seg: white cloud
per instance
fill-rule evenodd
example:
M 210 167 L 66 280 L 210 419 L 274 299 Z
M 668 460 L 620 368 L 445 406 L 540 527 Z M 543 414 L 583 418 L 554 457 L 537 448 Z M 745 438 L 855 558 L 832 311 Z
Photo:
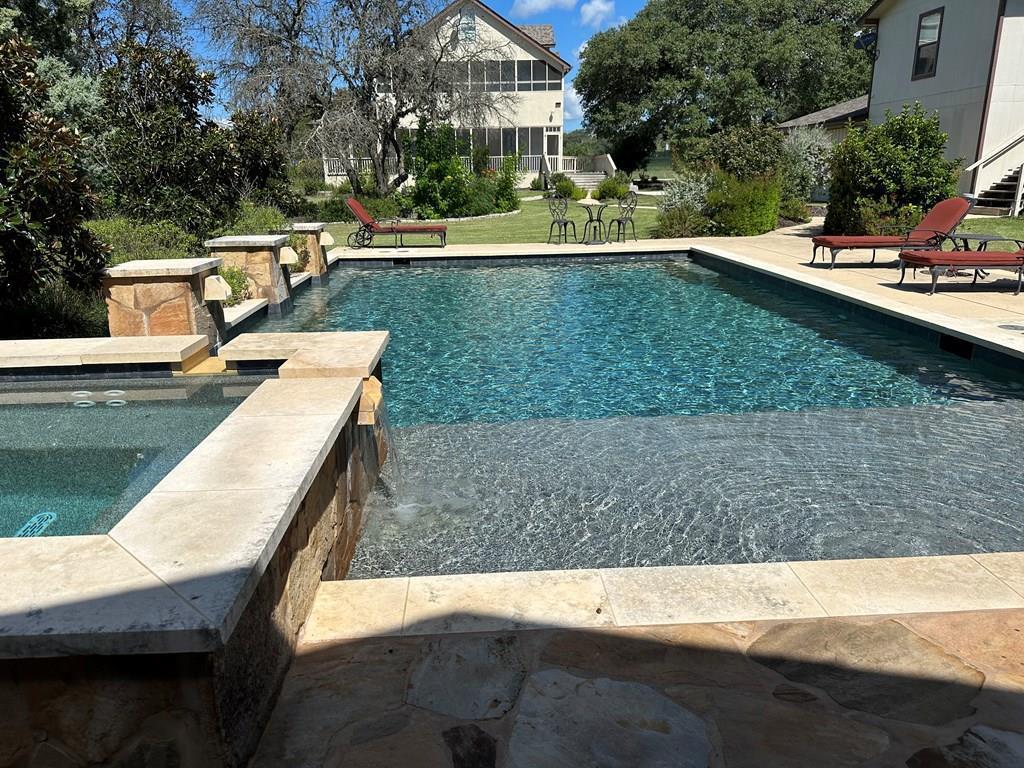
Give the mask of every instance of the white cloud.
M 512 15 L 518 17 L 527 17 L 547 12 L 554 9 L 567 10 L 571 10 L 575 8 L 576 0 L 515 0 L 511 10 Z
M 570 85 L 566 88 L 564 98 L 563 117 L 564 121 L 579 120 L 583 118 L 583 111 L 578 94 L 574 87 Z
M 589 42 L 589 40 L 583 42 L 575 49 L 574 54 L 577 59 L 581 58 Z
M 613 18 L 615 14 L 615 5 L 614 0 L 586 0 L 580 7 L 580 12 L 581 22 L 586 26 L 594 28 L 600 28 Z

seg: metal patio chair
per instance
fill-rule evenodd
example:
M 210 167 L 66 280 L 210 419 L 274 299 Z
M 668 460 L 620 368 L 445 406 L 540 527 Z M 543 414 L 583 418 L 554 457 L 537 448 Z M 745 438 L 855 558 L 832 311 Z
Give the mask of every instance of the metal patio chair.
M 568 218 L 568 211 L 569 203 L 566 198 L 558 195 L 554 195 L 547 198 L 550 215 L 552 219 L 549 229 L 548 244 L 552 243 L 551 236 L 556 235 L 555 244 L 568 243 L 568 227 L 572 225 L 574 242 L 579 242 L 574 221 Z
M 638 199 L 636 192 L 630 190 L 618 203 L 619 212 L 617 217 L 607 222 L 608 241 L 612 242 L 612 228 L 615 227 L 615 241 L 626 242 L 626 224 L 630 226 L 632 234 L 634 240 L 638 240 L 633 216 L 637 207 Z

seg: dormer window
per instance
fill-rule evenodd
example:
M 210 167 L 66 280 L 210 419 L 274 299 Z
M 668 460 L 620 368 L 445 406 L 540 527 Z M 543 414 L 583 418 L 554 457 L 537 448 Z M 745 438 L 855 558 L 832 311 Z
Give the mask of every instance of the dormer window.
M 459 27 L 459 41 L 470 42 L 476 41 L 477 37 L 476 18 L 475 12 L 469 8 L 465 8 L 461 11 Z
M 927 78 L 935 76 L 937 68 L 937 60 L 943 17 L 944 7 L 922 14 L 919 18 L 914 64 L 912 78 L 914 80 Z

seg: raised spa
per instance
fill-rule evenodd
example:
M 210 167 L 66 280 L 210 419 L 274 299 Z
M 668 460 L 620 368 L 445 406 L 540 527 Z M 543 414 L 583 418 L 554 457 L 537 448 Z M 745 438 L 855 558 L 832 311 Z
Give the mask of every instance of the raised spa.
M 0 383 L 0 433 L 5 437 L 0 452 L 0 537 L 106 533 L 192 449 L 208 435 L 262 380 L 254 377 L 169 377 L 129 379 L 119 378 Z

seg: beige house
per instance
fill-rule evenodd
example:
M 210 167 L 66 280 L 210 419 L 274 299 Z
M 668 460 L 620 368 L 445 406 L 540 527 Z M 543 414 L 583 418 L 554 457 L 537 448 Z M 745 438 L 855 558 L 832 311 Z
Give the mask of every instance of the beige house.
M 615 168 L 584 168 L 584 162 L 563 155 L 563 130 L 565 103 L 565 76 L 572 67 L 556 53 L 554 31 L 550 25 L 515 25 L 478 0 L 456 0 L 437 14 L 429 23 L 439 25 L 457 25 L 460 42 L 478 46 L 479 59 L 468 66 L 466 88 L 514 94 L 514 98 L 505 100 L 499 113 L 491 117 L 488 125 L 455 125 L 459 135 L 473 149 L 483 146 L 488 148 L 491 167 L 497 171 L 504 157 L 519 154 L 524 187 L 540 173 L 563 171 L 578 175 L 580 182 L 587 181 L 585 171 L 599 171 L 594 176 L 602 178 Z M 325 177 L 329 183 L 344 178 L 343 164 L 338 160 L 324 159 Z M 404 122 L 406 128 L 413 130 L 418 120 L 412 116 Z M 468 165 L 472 158 L 465 156 L 462 161 Z
M 879 0 L 862 16 L 862 24 L 877 31 L 874 67 L 867 114 L 871 122 L 882 122 L 888 109 L 897 113 L 904 105 L 919 101 L 927 110 L 938 112 L 943 129 L 949 134 L 948 157 L 963 159 L 965 168 L 960 191 L 980 196 L 975 212 L 1002 214 L 1021 212 L 1021 168 L 1024 163 L 1024 0 L 922 0 Z

